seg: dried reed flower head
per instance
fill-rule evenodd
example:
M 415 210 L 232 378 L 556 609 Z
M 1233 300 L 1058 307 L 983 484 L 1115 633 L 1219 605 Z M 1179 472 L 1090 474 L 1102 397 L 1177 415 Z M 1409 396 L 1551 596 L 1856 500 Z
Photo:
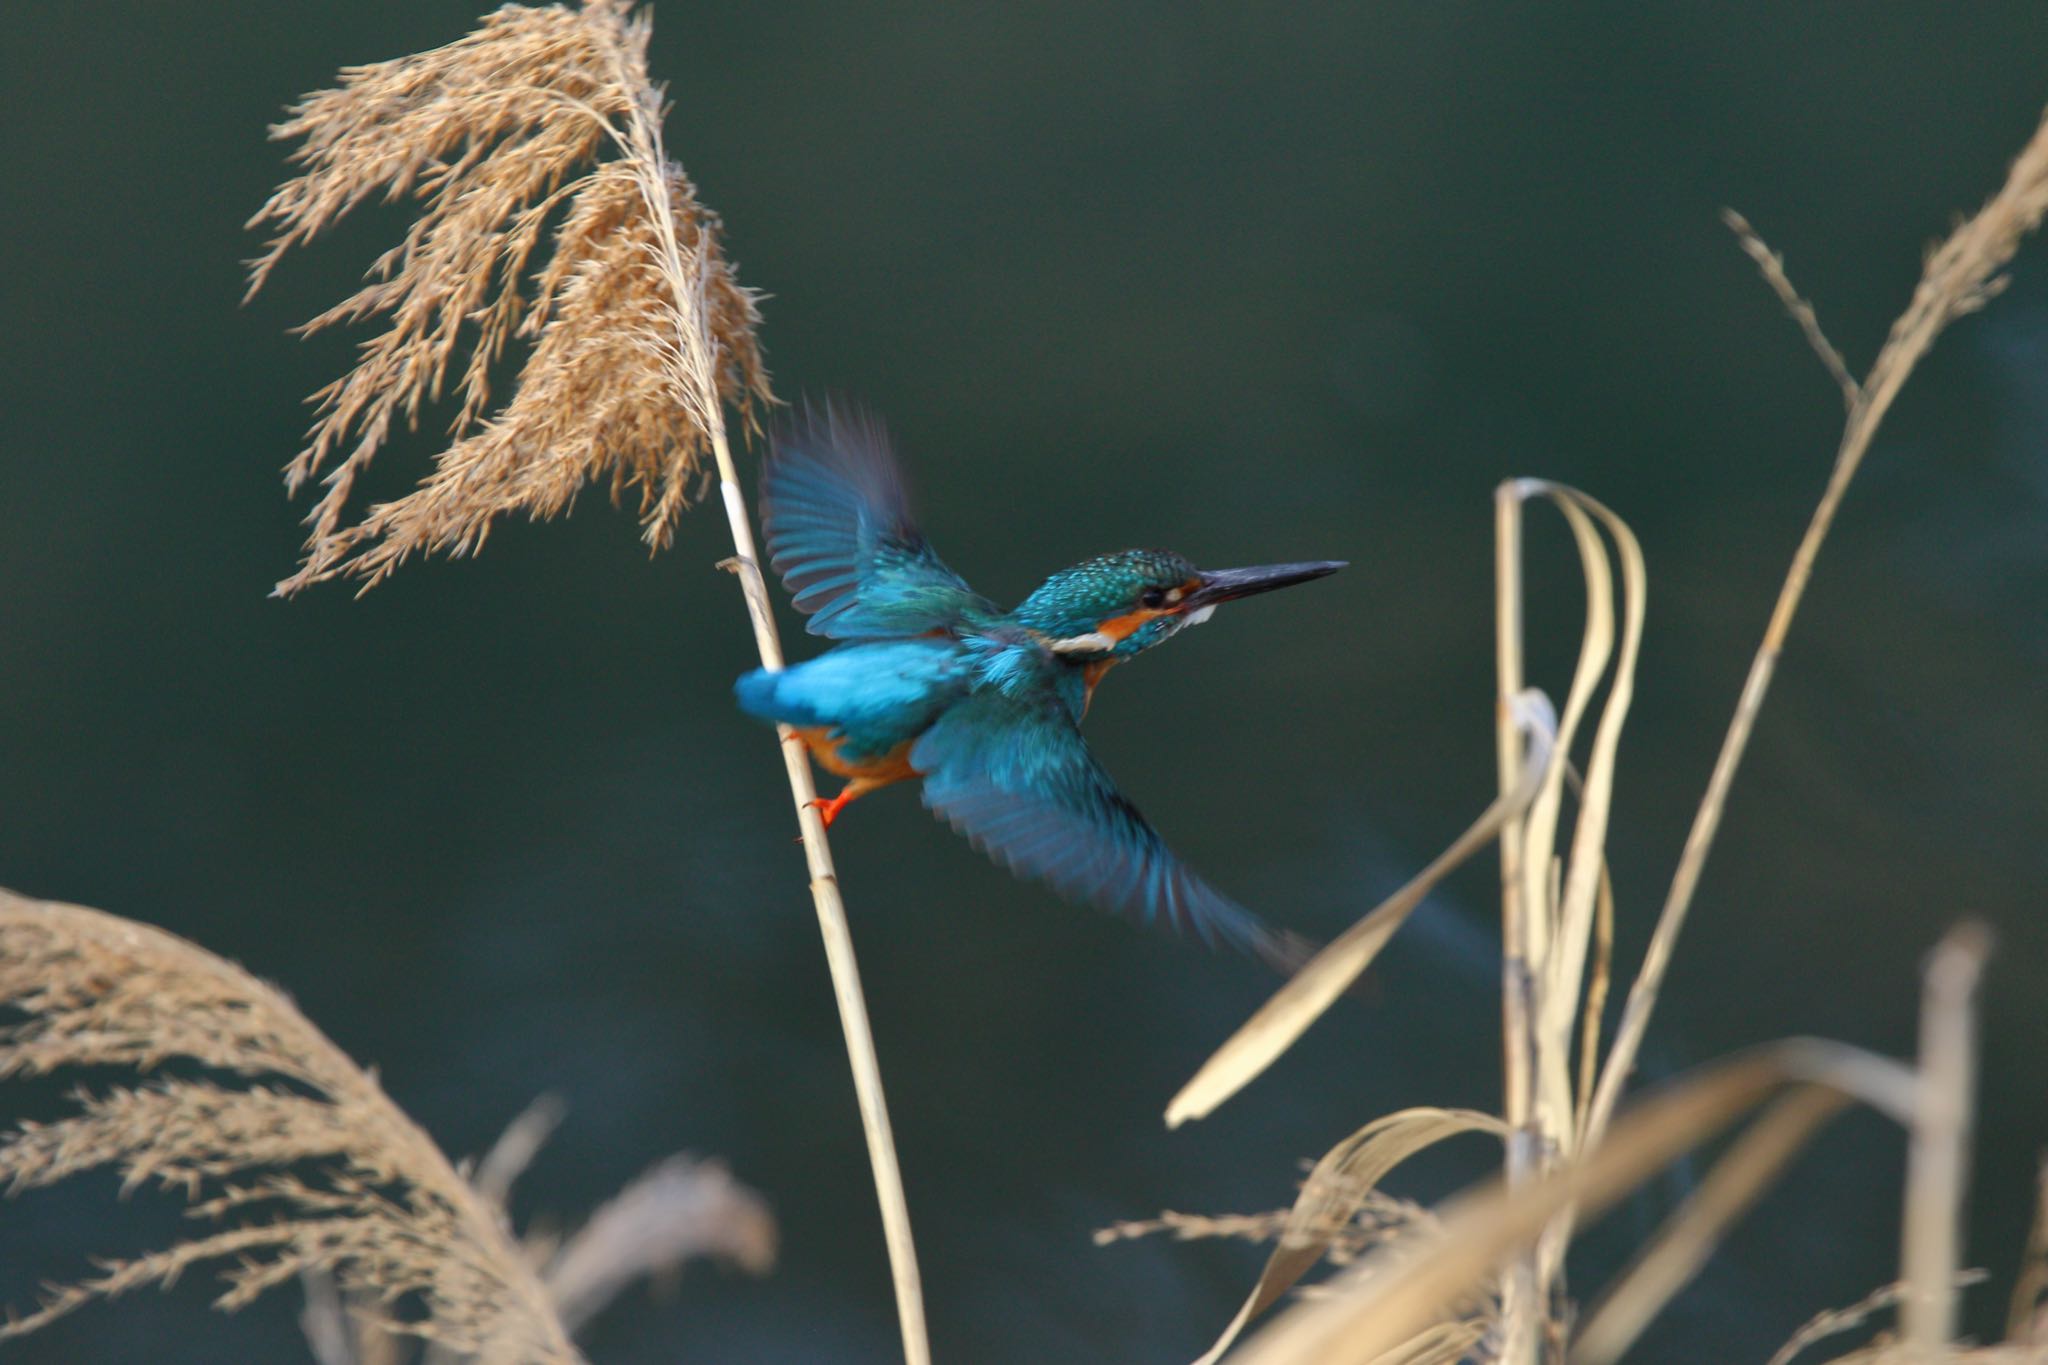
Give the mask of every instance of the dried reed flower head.
M 378 582 L 416 550 L 466 554 L 481 545 L 497 515 L 520 508 L 539 518 L 562 512 L 586 482 L 607 479 L 614 499 L 635 487 L 646 541 L 664 547 L 698 484 L 705 455 L 725 440 L 723 404 L 733 404 L 751 428 L 756 407 L 773 401 L 757 340 L 757 303 L 720 252 L 720 224 L 661 146 L 662 97 L 645 70 L 650 23 L 620 0 L 591 0 L 579 9 L 507 5 L 484 19 L 476 32 L 434 51 L 345 70 L 337 87 L 307 96 L 271 134 L 301 141 L 292 159 L 305 169 L 275 192 L 249 224 L 275 232 L 251 268 L 252 295 L 283 257 L 373 197 L 415 200 L 419 212 L 401 242 L 376 260 L 363 289 L 304 325 L 305 333 L 347 323 L 382 322 L 347 375 L 318 391 L 307 445 L 286 469 L 290 491 L 322 477 L 302 567 L 277 588 L 284 595 L 342 573 Z M 354 484 L 402 419 L 409 428 L 442 394 L 451 372 L 460 407 L 433 473 L 414 491 L 345 525 Z M 515 340 L 528 346 L 511 397 L 493 411 L 490 372 Z M 552 224 L 552 252 L 536 264 Z
M 0 1007 L 20 1017 L 0 1028 L 0 1078 L 84 1066 L 203 1068 L 208 1075 L 163 1074 L 138 1086 L 75 1091 L 69 1116 L 0 1133 L 0 1181 L 11 1195 L 106 1166 L 120 1169 L 126 1188 L 153 1185 L 182 1196 L 205 1230 L 156 1253 L 104 1263 L 98 1277 L 48 1291 L 38 1308 L 0 1321 L 0 1341 L 30 1332 L 95 1299 L 174 1279 L 189 1267 L 220 1262 L 227 1287 L 217 1304 L 230 1310 L 295 1277 L 325 1286 L 334 1309 L 324 1334 L 332 1343 L 412 1336 L 480 1362 L 527 1365 L 582 1361 L 569 1333 L 629 1282 L 694 1256 L 715 1255 L 760 1273 L 774 1260 L 775 1226 L 764 1204 L 716 1164 L 672 1158 L 638 1180 L 549 1257 L 515 1239 L 501 1198 L 537 1138 L 496 1162 L 490 1190 L 471 1183 L 377 1085 L 273 987 L 176 936 L 88 908 L 31 901 L 0 889 Z

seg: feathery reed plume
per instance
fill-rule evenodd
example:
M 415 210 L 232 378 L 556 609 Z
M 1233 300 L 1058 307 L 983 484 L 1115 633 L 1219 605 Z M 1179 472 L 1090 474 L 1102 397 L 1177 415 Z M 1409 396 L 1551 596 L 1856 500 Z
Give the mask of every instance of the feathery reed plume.
M 711 457 L 734 544 L 733 560 L 764 668 L 781 669 L 783 657 L 727 432 L 727 405 L 751 428 L 757 406 L 773 402 L 755 335 L 759 313 L 719 250 L 718 226 L 662 144 L 663 97 L 645 67 L 650 23 L 624 0 L 586 0 L 580 8 L 504 5 L 471 35 L 434 51 L 344 71 L 338 87 L 306 97 L 272 135 L 302 142 L 293 158 L 304 167 L 251 220 L 275 234 L 252 268 L 253 293 L 285 254 L 375 195 L 415 200 L 419 214 L 400 243 L 377 260 L 365 288 L 307 324 L 307 330 L 382 319 L 353 371 L 319 392 L 309 443 L 286 471 L 293 492 L 316 475 L 325 478 L 301 569 L 278 586 L 284 596 L 342 573 L 376 584 L 415 551 L 472 552 L 502 512 L 559 513 L 587 481 L 608 476 L 614 497 L 637 487 L 646 541 L 664 547 Z M 928 1362 L 920 1276 L 858 969 L 805 748 L 785 725 L 779 735 L 880 1205 L 908 1365 Z M 414 424 L 464 355 L 454 386 L 461 399 L 449 446 L 419 489 L 344 525 L 354 483 L 401 418 Z M 510 400 L 491 412 L 490 370 L 514 339 L 531 343 Z M 531 268 L 550 220 L 559 215 L 550 259 Z
M 109 1264 L 97 1278 L 51 1291 L 38 1308 L 0 1324 L 0 1338 L 29 1332 L 97 1298 L 169 1281 L 193 1265 L 226 1261 L 221 1308 L 235 1308 L 306 1270 L 327 1270 L 353 1299 L 396 1309 L 400 1300 L 417 1298 L 423 1315 L 386 1324 L 491 1362 L 572 1362 L 581 1360 L 547 1292 L 499 1214 L 460 1176 L 430 1139 L 278 990 L 174 935 L 94 910 L 28 900 L 0 891 L 0 1003 L 26 1016 L 0 1031 L 0 1077 L 110 1064 L 144 1070 L 178 1060 L 240 1081 L 164 1076 L 136 1087 L 76 1092 L 74 1114 L 51 1123 L 25 1124 L 0 1139 L 0 1177 L 14 1193 L 108 1165 L 119 1168 L 126 1186 L 155 1185 L 186 1197 L 193 1217 L 214 1228 L 158 1252 Z
M 761 1274 L 774 1262 L 776 1229 L 764 1202 L 717 1163 L 672 1156 L 632 1183 L 558 1246 L 516 1240 L 502 1201 L 553 1120 L 522 1116 L 472 1180 L 277 989 L 175 935 L 95 910 L 25 899 L 0 889 L 0 1005 L 22 1017 L 0 1028 L 0 1078 L 88 1066 L 204 1068 L 205 1079 L 166 1073 L 137 1086 L 75 1091 L 69 1116 L 0 1133 L 0 1180 L 11 1195 L 104 1167 L 118 1168 L 128 1189 L 151 1184 L 186 1199 L 190 1216 L 209 1229 L 154 1253 L 105 1263 L 97 1278 L 50 1290 L 36 1309 L 0 1320 L 0 1340 L 27 1334 L 95 1299 L 170 1281 L 192 1267 L 222 1262 L 220 1308 L 235 1309 L 296 1276 L 307 1286 L 306 1334 L 325 1365 L 405 1360 L 407 1337 L 429 1342 L 432 1356 L 519 1365 L 582 1361 L 569 1335 L 633 1281 L 709 1255 Z
M 292 492 L 325 473 L 302 566 L 278 587 L 284 595 L 344 572 L 376 583 L 416 551 L 472 552 L 500 513 L 523 509 L 540 518 L 562 512 L 585 483 L 608 477 L 614 499 L 635 487 L 648 543 L 665 546 L 700 477 L 713 437 L 702 394 L 747 413 L 772 399 L 755 334 L 759 313 L 719 250 L 719 220 L 701 205 L 682 169 L 634 145 L 637 126 L 661 112 L 644 63 L 649 24 L 614 0 L 594 0 L 582 10 L 507 6 L 486 17 L 477 32 L 435 51 L 346 70 L 338 87 L 304 98 L 272 135 L 302 141 L 292 159 L 304 167 L 250 221 L 275 233 L 252 266 L 250 293 L 260 288 L 283 257 L 374 196 L 415 201 L 419 213 L 400 244 L 377 259 L 363 288 L 301 329 L 382 321 L 350 373 L 319 391 L 308 445 L 287 467 Z M 434 472 L 418 489 L 345 525 L 354 484 L 402 419 L 411 426 L 450 380 L 462 403 Z M 493 411 L 490 372 L 515 339 L 530 344 L 510 399 Z M 533 267 L 548 228 L 558 218 L 545 266 Z M 696 318 L 679 320 L 678 294 Z M 710 345 L 693 344 L 698 321 Z

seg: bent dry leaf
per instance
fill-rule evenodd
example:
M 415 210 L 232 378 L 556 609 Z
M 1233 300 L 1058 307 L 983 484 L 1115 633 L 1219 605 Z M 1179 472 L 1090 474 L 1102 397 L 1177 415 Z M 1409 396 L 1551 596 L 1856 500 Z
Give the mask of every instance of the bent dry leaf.
M 1213 1346 L 1194 1365 L 1215 1365 L 1251 1321 L 1280 1300 L 1324 1255 L 1342 1229 L 1394 1168 L 1421 1150 L 1452 1137 L 1468 1133 L 1487 1133 L 1504 1139 L 1508 1129 L 1497 1117 L 1475 1111 L 1415 1108 L 1389 1115 L 1359 1130 L 1325 1154 L 1310 1171 L 1277 1237 L 1277 1243 L 1247 1300 Z M 1469 1346 L 1484 1329 L 1461 1323 L 1443 1324 L 1445 1343 L 1454 1338 Z M 1436 1359 L 1429 1349 L 1420 1349 L 1413 1359 Z
M 1844 1045 L 1793 1039 L 1710 1065 L 1648 1097 L 1619 1119 L 1601 1146 L 1539 1179 L 1511 1188 L 1498 1179 L 1454 1200 L 1442 1212 L 1442 1233 L 1421 1247 L 1395 1245 L 1346 1273 L 1327 1295 L 1293 1307 L 1248 1342 L 1240 1358 L 1248 1365 L 1367 1365 L 1440 1322 L 1456 1318 L 1458 1305 L 1517 1250 L 1531 1244 L 1566 1208 L 1593 1217 L 1684 1152 L 1709 1139 L 1784 1086 L 1804 1082 L 1841 1090 L 1891 1113 L 1911 1109 L 1913 1074 L 1897 1063 Z
M 1632 697 L 1646 608 L 1647 572 L 1640 548 L 1628 525 L 1601 503 L 1563 484 L 1527 478 L 1504 481 L 1495 491 L 1497 691 L 1504 700 L 1524 691 L 1526 598 L 1523 545 L 1528 503 L 1539 498 L 1554 504 L 1573 536 L 1584 586 L 1584 624 L 1556 740 L 1562 760 L 1551 765 L 1526 811 L 1506 819 L 1501 829 L 1503 1110 L 1512 1131 L 1506 1166 L 1511 1183 L 1532 1179 L 1585 1145 L 1611 951 L 1613 906 L 1605 850 L 1620 738 Z M 1560 1294 L 1570 1219 L 1566 1214 L 1502 1278 L 1503 1323 L 1499 1354 L 1508 1365 L 1532 1365 Z M 1578 793 L 1578 812 L 1567 853 L 1560 851 L 1558 834 L 1572 751 L 1604 681 L 1607 689 Z M 1503 718 L 1496 727 L 1499 788 L 1505 796 L 1528 782 L 1520 735 Z M 1580 1030 L 1577 1084 L 1573 1079 L 1575 1022 Z M 1623 589 L 1618 629 L 1615 561 Z
M 1280 1057 L 1356 980 L 1432 888 L 1495 837 L 1504 822 L 1529 803 L 1549 767 L 1556 721 L 1546 697 L 1532 691 L 1515 700 L 1516 725 L 1526 737 L 1528 779 L 1520 790 L 1496 799 L 1458 839 L 1413 879 L 1316 954 L 1209 1058 L 1169 1104 L 1164 1115 L 1169 1128 L 1207 1116 Z

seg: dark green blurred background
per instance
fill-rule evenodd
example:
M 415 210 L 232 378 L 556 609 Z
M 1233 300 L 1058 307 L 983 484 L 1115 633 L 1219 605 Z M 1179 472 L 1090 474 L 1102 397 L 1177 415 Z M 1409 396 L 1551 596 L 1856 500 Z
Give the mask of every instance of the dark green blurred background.
M 938 548 L 985 591 L 1012 600 L 1049 569 L 1105 548 L 1164 543 L 1209 563 L 1346 556 L 1332 582 L 1239 608 L 1105 688 L 1089 733 L 1133 796 L 1212 879 L 1279 922 L 1327 937 L 1433 855 L 1486 801 L 1492 785 L 1489 489 L 1511 473 L 1568 479 L 1632 519 L 1653 567 L 1651 621 L 1611 847 L 1627 954 L 1641 946 L 1783 567 L 1826 474 L 1839 399 L 1715 217 L 1735 204 L 1773 241 L 1859 370 L 1910 291 L 1924 244 L 1992 190 L 2048 95 L 2048 8 L 2025 3 L 1808 5 L 673 4 L 660 10 L 652 66 L 673 83 L 669 140 L 727 223 L 782 390 L 865 394 L 897 428 Z M 895 1329 L 854 1107 L 774 745 L 728 701 L 753 653 L 715 507 L 650 563 L 628 518 L 589 496 L 568 522 L 502 528 L 478 562 L 418 564 L 361 602 L 336 585 L 271 602 L 299 539 L 276 476 L 348 342 L 297 343 L 284 329 L 341 295 L 398 220 L 386 215 L 287 265 L 271 294 L 238 309 L 244 221 L 282 171 L 264 125 L 338 67 L 452 40 L 473 18 L 464 2 L 259 3 L 14 5 L 0 51 L 0 884 L 156 921 L 277 979 L 455 1153 L 478 1152 L 535 1093 L 563 1094 L 571 1116 L 524 1186 L 524 1210 L 566 1220 L 672 1149 L 722 1154 L 779 1209 L 785 1263 L 761 1283 L 696 1267 L 666 1296 L 631 1295 L 590 1337 L 597 1360 L 888 1361 Z M 2006 298 L 1950 335 L 1903 399 L 1828 549 L 1731 808 L 1646 1059 L 1652 1075 L 1793 1031 L 1909 1050 L 1919 955 L 1962 912 L 1997 925 L 1971 1260 L 1994 1267 L 1971 1325 L 1998 1321 L 2048 1130 L 2043 893 L 2048 891 L 2048 270 L 2036 244 Z M 1244 1247 L 1089 1246 L 1091 1228 L 1165 1207 L 1252 1211 L 1289 1200 L 1298 1160 L 1398 1106 L 1497 1103 L 1492 866 L 1468 870 L 1395 943 L 1371 999 L 1349 1003 L 1216 1119 L 1169 1136 L 1162 1102 L 1272 984 L 1260 971 L 1070 907 L 989 867 L 899 792 L 860 805 L 837 840 L 921 1240 L 938 1355 L 949 1362 L 1181 1362 L 1226 1321 L 1258 1264 Z M 1803 1319 L 1892 1277 L 1901 1139 L 1868 1116 L 1834 1128 L 1658 1329 L 1643 1360 L 1759 1360 Z M 170 1294 L 87 1311 L 7 1359 L 181 1362 L 303 1358 L 286 1300 L 222 1321 L 197 1276 Z M 166 1211 L 100 1184 L 0 1209 L 6 1295 L 176 1230 Z M 1542 665 L 1560 688 L 1577 622 L 1559 535 L 1547 535 Z M 1595 1234 L 1587 1282 L 1686 1188 L 1683 1169 Z M 1478 1168 L 1478 1147 L 1420 1168 L 1406 1189 L 1433 1197 Z M 405 487 L 431 444 L 387 455 L 373 494 Z

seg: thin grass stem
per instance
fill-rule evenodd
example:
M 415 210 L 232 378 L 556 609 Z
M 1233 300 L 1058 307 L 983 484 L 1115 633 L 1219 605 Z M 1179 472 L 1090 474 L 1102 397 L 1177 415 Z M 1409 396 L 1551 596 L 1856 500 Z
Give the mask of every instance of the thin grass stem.
M 1527 819 L 1517 810 L 1503 824 L 1500 836 L 1502 903 L 1502 952 L 1503 1116 L 1507 1124 L 1505 1178 L 1510 1187 L 1527 1184 L 1542 1173 L 1541 1135 L 1534 1121 L 1536 1001 L 1534 968 L 1530 958 L 1531 912 L 1523 865 Z M 1500 485 L 1495 494 L 1496 583 L 1497 765 L 1501 798 L 1525 786 L 1523 742 L 1514 718 L 1513 699 L 1523 692 L 1525 675 L 1522 603 L 1522 494 L 1513 481 Z M 1522 1250 L 1501 1273 L 1501 1335 L 1499 1357 L 1504 1365 L 1535 1365 L 1545 1312 L 1539 1277 L 1539 1256 L 1533 1245 Z
M 1976 1022 L 1974 996 L 1989 949 L 1989 933 L 1981 923 L 1967 922 L 1948 932 L 1929 957 L 1923 994 L 1917 1091 L 1911 1130 L 1902 1234 L 1900 1318 L 1904 1345 L 1914 1360 L 1935 1360 L 1955 1336 L 1958 1313 L 1956 1288 L 1976 1075 Z
M 811 890 L 845 1041 L 883 1226 L 906 1365 L 929 1365 L 930 1355 L 919 1268 L 883 1085 L 852 939 L 826 831 L 815 803 L 817 795 L 807 751 L 787 725 L 776 727 L 802 838 Z M 690 267 L 674 235 L 665 187 L 642 182 L 666 257 L 664 274 L 678 291 L 674 313 L 679 322 L 678 349 L 696 362 L 686 367 L 703 378 L 701 399 L 735 552 L 734 563 L 763 667 L 779 671 L 785 662 L 759 562 L 759 556 L 715 384 L 715 344 L 709 333 L 705 310 L 680 293 L 702 274 Z M 642 102 L 635 107 L 629 135 L 638 163 L 657 168 L 667 165 L 657 110 Z
M 1915 368 L 1950 322 L 1982 306 L 2002 286 L 1997 274 L 2048 211 L 2048 122 L 2041 124 L 2015 160 L 2001 189 L 1930 254 L 1912 299 L 1896 321 L 1866 380 L 1855 389 L 1830 478 L 1794 555 L 1762 641 L 1754 657 L 1640 970 L 1632 986 L 1594 1097 L 1587 1137 L 1595 1141 L 1610 1119 L 1635 1061 L 1741 762 L 1820 551 L 1847 492 L 1889 410 Z

